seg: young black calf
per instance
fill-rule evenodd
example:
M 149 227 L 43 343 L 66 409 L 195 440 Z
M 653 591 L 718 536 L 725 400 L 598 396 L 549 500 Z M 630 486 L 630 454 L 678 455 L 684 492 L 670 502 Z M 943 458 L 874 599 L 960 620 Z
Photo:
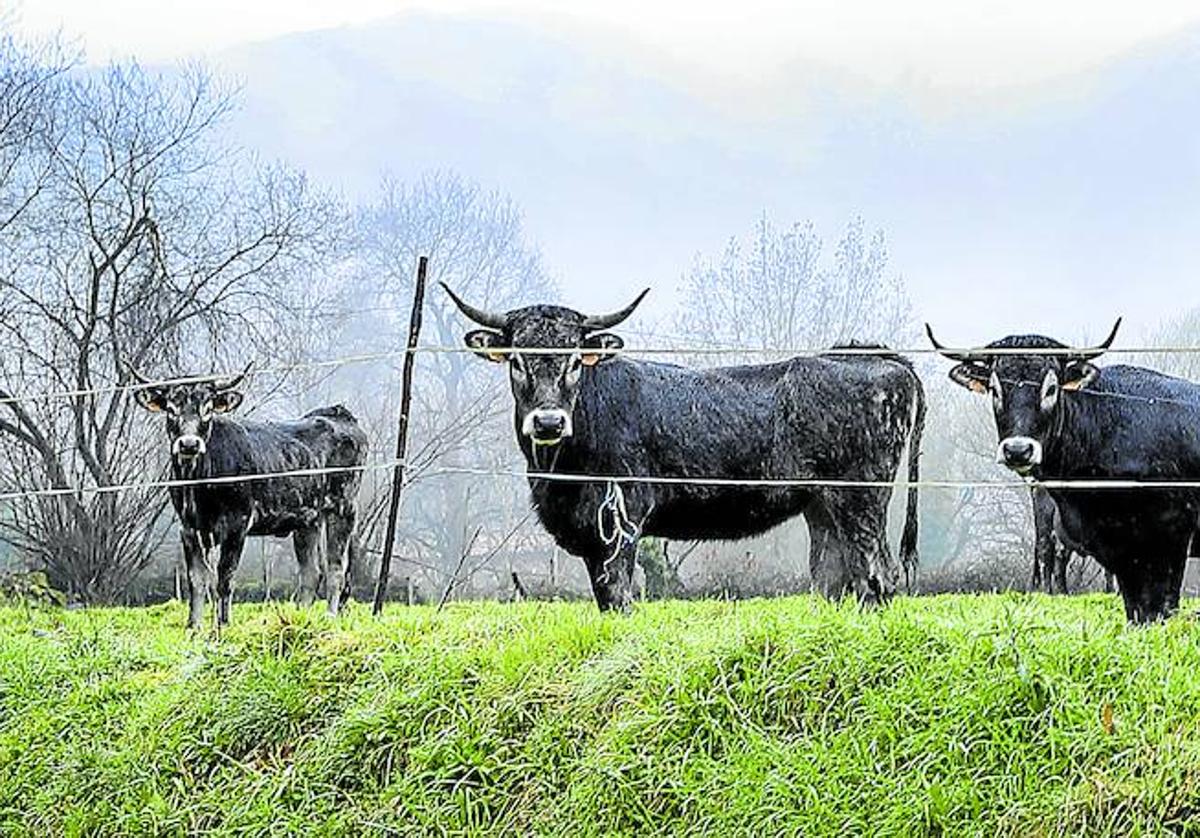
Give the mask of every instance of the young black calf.
M 290 475 L 234 482 L 215 482 L 171 487 L 170 496 L 179 519 L 190 593 L 189 627 L 200 625 L 206 592 L 213 579 L 212 552 L 219 549 L 215 578 L 218 624 L 229 622 L 233 578 L 247 536 L 291 536 L 300 567 L 299 602 L 312 603 L 323 567 L 329 612 L 336 614 L 344 594 L 356 515 L 355 503 L 368 443 L 354 416 L 343 405 L 317 408 L 295 422 L 257 422 L 231 419 L 226 415 L 240 404 L 243 396 L 235 389 L 246 373 L 229 381 L 209 380 L 161 387 L 144 380 L 135 397 L 149 411 L 166 414 L 171 450 L 171 475 L 174 480 L 187 481 L 334 468 L 348 469 L 323 473 Z

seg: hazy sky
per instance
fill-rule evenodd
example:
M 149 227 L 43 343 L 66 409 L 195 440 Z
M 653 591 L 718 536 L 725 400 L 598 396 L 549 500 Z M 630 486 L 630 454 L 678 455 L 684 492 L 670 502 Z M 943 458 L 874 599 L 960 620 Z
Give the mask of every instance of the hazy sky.
M 170 0 L 8 0 L 20 27 L 34 32 L 57 28 L 82 38 L 92 61 L 131 55 L 152 61 L 214 51 L 240 43 L 301 31 L 358 23 L 415 9 L 448 13 L 510 12 L 617 30 L 698 71 L 737 76 L 760 74 L 787 60 L 803 58 L 876 81 L 919 86 L 970 88 L 1026 83 L 1089 66 L 1151 37 L 1162 36 L 1200 18 L 1200 4 L 1192 0 L 1033 0 L 739 0 L 728 2 L 647 2 L 643 0 L 383 0 Z
M 887 233 L 894 269 L 903 272 L 919 318 L 960 325 L 951 340 L 1033 329 L 1068 337 L 1101 332 L 1119 312 L 1132 335 L 1200 302 L 1192 266 L 1200 263 L 1200 8 L 1198 0 L 982 0 L 729 0 L 723 4 L 598 0 L 25 0 L 0 17 L 33 34 L 58 28 L 81 42 L 92 62 L 135 56 L 148 64 L 197 55 L 246 82 L 237 137 L 268 157 L 287 160 L 354 196 L 371 193 L 384 171 L 406 180 L 432 169 L 450 169 L 514 197 L 568 302 L 604 308 L 653 283 L 652 310 L 669 311 L 679 278 L 698 252 L 713 256 L 765 212 L 781 224 L 812 218 L 829 243 L 855 215 Z M 988 290 L 988 305 L 966 305 Z

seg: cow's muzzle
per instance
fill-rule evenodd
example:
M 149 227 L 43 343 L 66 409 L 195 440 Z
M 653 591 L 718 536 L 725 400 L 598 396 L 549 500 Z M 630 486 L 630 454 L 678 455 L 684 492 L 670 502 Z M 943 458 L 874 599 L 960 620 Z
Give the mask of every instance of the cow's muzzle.
M 522 423 L 522 433 L 536 445 L 554 445 L 573 434 L 573 429 L 570 415 L 563 409 L 536 409 L 527 413 Z
M 1040 441 L 1027 436 L 1013 436 L 1003 439 L 999 444 L 997 454 L 997 461 L 1022 476 L 1027 475 L 1042 462 L 1042 445 Z
M 172 454 L 176 459 L 186 462 L 197 459 L 206 452 L 206 445 L 203 437 L 188 434 L 177 437 L 172 444 Z

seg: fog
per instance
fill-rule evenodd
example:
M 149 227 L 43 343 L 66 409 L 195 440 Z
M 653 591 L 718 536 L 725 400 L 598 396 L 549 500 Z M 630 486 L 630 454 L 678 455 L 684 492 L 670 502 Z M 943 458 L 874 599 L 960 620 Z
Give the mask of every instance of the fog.
M 172 4 L 170 12 L 131 0 L 94 7 L 60 1 L 26 6 L 16 17 L 30 30 L 58 25 L 81 39 L 93 62 L 128 53 L 161 63 L 192 54 L 239 78 L 245 89 L 236 125 L 241 140 L 267 157 L 280 157 L 353 196 L 369 194 L 383 172 L 408 181 L 431 169 L 449 169 L 510 195 L 526 213 L 526 227 L 570 303 L 600 309 L 649 283 L 651 313 L 670 314 L 681 275 L 698 253 L 713 254 L 764 211 L 779 220 L 812 220 L 830 238 L 855 215 L 886 233 L 893 264 L 905 277 L 918 319 L 931 319 L 955 342 L 983 341 L 1016 330 L 1045 331 L 1070 340 L 1095 335 L 1117 314 L 1126 315 L 1128 346 L 1166 314 L 1200 303 L 1192 272 L 1198 253 L 1200 159 L 1194 138 L 1200 125 L 1197 12 L 1186 3 L 1108 4 L 1102 12 L 1072 4 L 997 4 L 969 10 L 941 2 L 906 4 L 902 14 L 880 4 L 747 4 L 687 13 L 673 4 L 574 4 L 571 16 L 555 15 L 550 4 L 458 1 L 436 4 L 358 1 L 320 9 L 265 6 L 252 15 L 210 4 Z
M 679 277 L 697 253 L 711 254 L 764 210 L 776 219 L 812 219 L 830 237 L 853 215 L 886 232 L 894 264 L 906 277 L 918 317 L 938 323 L 958 342 L 985 341 L 1013 331 L 1042 331 L 1071 340 L 1097 334 L 1118 314 L 1126 315 L 1130 341 L 1172 309 L 1200 304 L 1192 268 L 1200 259 L 1200 160 L 1194 140 L 1200 124 L 1200 58 L 1194 31 L 1141 47 L 1092 69 L 1024 88 L 982 92 L 930 110 L 915 91 L 856 83 L 845 74 L 801 64 L 760 81 L 740 80 L 741 103 L 724 106 L 653 72 L 654 57 L 630 42 L 555 35 L 520 21 L 413 16 L 350 29 L 306 34 L 236 49 L 218 60 L 245 81 L 246 103 L 238 124 L 250 145 L 282 157 L 351 192 L 369 188 L 382 169 L 406 179 L 432 168 L 451 168 L 507 192 L 523 207 L 528 230 L 571 303 L 601 309 L 649 283 L 652 310 L 665 314 L 674 303 Z

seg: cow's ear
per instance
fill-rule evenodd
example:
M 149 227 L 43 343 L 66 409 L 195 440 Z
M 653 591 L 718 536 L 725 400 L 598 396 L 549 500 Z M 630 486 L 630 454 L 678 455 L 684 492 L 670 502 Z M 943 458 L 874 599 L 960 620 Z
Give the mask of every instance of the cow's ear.
M 955 366 L 949 373 L 949 377 L 957 384 L 976 393 L 983 394 L 988 392 L 991 369 L 984 365 L 973 361 L 966 361 Z
M 584 339 L 583 344 L 584 351 L 581 357 L 581 361 L 586 366 L 592 366 L 614 357 L 612 353 L 623 348 L 624 344 L 623 339 L 613 333 L 601 333 L 591 335 Z M 603 351 L 593 352 L 588 352 L 589 349 Z
M 1072 361 L 1066 365 L 1060 385 L 1062 390 L 1076 391 L 1087 387 L 1099 374 L 1099 368 L 1086 361 Z
M 243 400 L 243 394 L 235 390 L 229 390 L 220 392 L 214 395 L 212 401 L 212 408 L 214 413 L 227 413 L 232 411 L 239 407 Z
M 134 391 L 134 397 L 137 403 L 145 409 L 151 412 L 162 412 L 166 410 L 167 402 L 166 392 L 164 388 L 151 386 L 139 388 Z
M 466 345 L 486 360 L 496 363 L 501 363 L 507 361 L 507 353 L 495 350 L 503 347 L 504 339 L 500 333 L 486 329 L 479 329 L 467 333 L 464 338 Z

